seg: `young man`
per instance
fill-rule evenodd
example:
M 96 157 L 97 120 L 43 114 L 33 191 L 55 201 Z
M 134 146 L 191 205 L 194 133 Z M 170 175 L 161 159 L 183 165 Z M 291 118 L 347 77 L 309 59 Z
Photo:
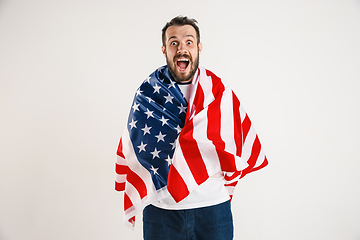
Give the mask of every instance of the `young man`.
M 196 20 L 178 16 L 167 23 L 162 31 L 162 51 L 168 64 L 158 69 L 147 78 L 137 91 L 129 117 L 127 127 L 120 141 L 117 153 L 116 174 L 116 190 L 124 191 L 125 221 L 134 224 L 136 214 L 143 211 L 143 232 L 145 240 L 160 239 L 190 239 L 194 240 L 207 239 L 233 239 L 233 226 L 230 202 L 234 188 L 240 178 L 267 165 L 267 160 L 261 149 L 261 145 L 248 117 L 236 96 L 229 87 L 213 73 L 199 66 L 199 55 L 203 49 L 200 40 L 200 33 Z

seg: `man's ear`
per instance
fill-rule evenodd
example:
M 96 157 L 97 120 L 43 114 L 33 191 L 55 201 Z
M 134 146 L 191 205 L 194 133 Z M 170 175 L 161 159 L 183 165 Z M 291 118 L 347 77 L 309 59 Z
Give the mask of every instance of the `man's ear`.
M 161 46 L 162 52 L 165 57 L 166 57 L 166 48 L 163 46 Z
M 200 41 L 198 45 L 199 53 L 200 54 L 201 53 L 203 46 L 201 42 Z

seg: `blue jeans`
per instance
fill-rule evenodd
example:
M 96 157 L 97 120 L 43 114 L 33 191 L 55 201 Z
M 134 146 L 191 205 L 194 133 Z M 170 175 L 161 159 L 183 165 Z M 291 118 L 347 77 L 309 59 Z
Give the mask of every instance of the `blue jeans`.
M 158 208 L 152 205 L 146 207 L 143 212 L 143 232 L 144 240 L 233 240 L 233 223 L 230 202 L 229 201 L 216 205 L 207 207 L 182 210 L 167 210 Z

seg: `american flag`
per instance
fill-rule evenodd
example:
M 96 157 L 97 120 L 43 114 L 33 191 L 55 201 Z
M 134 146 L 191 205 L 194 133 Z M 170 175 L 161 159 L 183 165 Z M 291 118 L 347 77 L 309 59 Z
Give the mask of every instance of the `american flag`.
M 163 66 L 150 75 L 137 90 L 130 112 L 126 128 L 121 138 L 117 152 L 115 189 L 119 191 L 125 191 L 124 200 L 125 222 L 132 226 L 135 221 L 135 215 L 142 211 L 145 206 L 163 198 L 170 193 L 176 202 L 183 200 L 196 187 L 204 182 L 211 176 L 219 171 L 223 172 L 226 186 L 231 197 L 238 180 L 247 174 L 267 166 L 267 160 L 261 149 L 261 144 L 248 116 L 236 96 L 227 84 L 211 72 L 201 67 L 198 69 L 198 73 L 191 84 L 189 104 L 184 98 L 178 86 L 171 78 L 167 66 Z

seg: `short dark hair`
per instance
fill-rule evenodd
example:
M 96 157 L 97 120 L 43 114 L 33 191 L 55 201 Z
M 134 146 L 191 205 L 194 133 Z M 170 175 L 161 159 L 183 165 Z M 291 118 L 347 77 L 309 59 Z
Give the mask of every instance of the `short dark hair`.
M 178 26 L 191 25 L 195 29 L 197 37 L 197 44 L 199 44 L 200 40 L 200 32 L 199 28 L 197 24 L 198 23 L 195 19 L 189 18 L 185 16 L 178 16 L 174 18 L 163 27 L 162 32 L 162 43 L 165 48 L 166 44 L 165 46 L 166 39 L 166 35 L 165 34 L 168 27 L 173 26 Z

